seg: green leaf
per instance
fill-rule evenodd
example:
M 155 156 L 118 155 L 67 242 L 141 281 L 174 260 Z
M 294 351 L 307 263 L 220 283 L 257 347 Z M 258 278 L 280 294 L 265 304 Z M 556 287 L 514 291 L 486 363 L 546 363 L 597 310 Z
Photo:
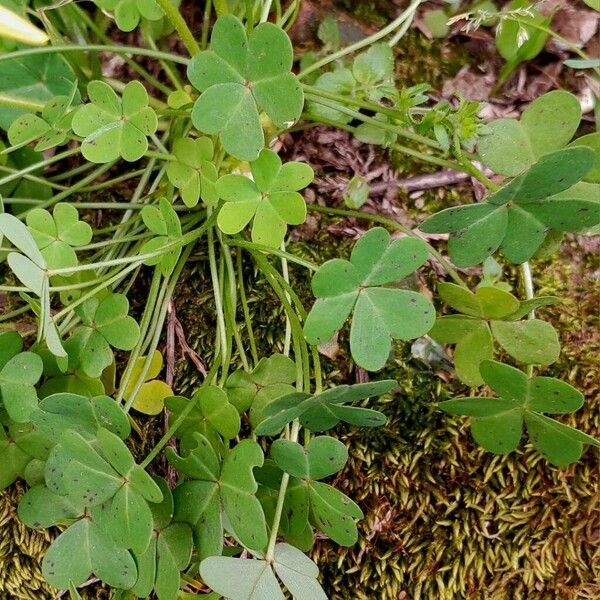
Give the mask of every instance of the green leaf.
M 37 430 L 48 438 L 58 443 L 63 432 L 69 429 L 75 430 L 83 436 L 89 439 L 95 438 L 98 429 L 102 427 L 125 439 L 129 436 L 131 427 L 128 418 L 119 405 L 111 398 L 107 396 L 99 396 L 91 398 L 69 393 L 58 393 L 44 398 L 32 415 L 32 421 L 35 425 Z
M 419 227 L 426 233 L 450 232 L 449 251 L 452 259 L 457 266 L 465 267 L 474 265 L 484 260 L 499 247 L 510 261 L 523 262 L 531 258 L 543 242 L 548 228 L 576 231 L 591 227 L 600 222 L 600 211 L 596 200 L 587 198 L 580 181 L 594 167 L 595 153 L 589 148 L 581 146 L 561 150 L 545 155 L 528 170 L 489 197 L 484 203 L 447 209 L 430 217 Z
M 481 322 L 458 341 L 456 345 L 454 358 L 456 373 L 461 380 L 469 385 L 476 386 L 481 385 L 483 382 L 479 372 L 479 368 L 482 361 L 493 358 L 494 353 L 492 336 L 489 328 L 487 324 Z
M 306 215 L 306 206 L 304 200 L 297 190 L 302 189 L 312 181 L 313 171 L 309 166 L 302 163 L 292 162 L 282 166 L 278 155 L 269 149 L 264 149 L 257 160 L 250 164 L 254 181 L 239 175 L 225 175 L 217 181 L 216 190 L 225 203 L 219 212 L 217 223 L 222 231 L 229 234 L 238 233 L 253 219 L 252 240 L 257 243 L 278 248 L 284 240 L 287 225 L 298 225 L 304 222 Z
M 386 393 L 396 386 L 396 382 L 392 380 L 383 380 L 383 381 L 360 384 L 338 386 L 312 396 L 305 393 L 297 392 L 281 397 L 270 404 L 265 408 L 263 413 L 265 418 L 258 426 L 254 432 L 258 435 L 275 435 L 287 424 L 297 418 L 302 419 L 309 411 L 338 408 L 344 404 L 355 402 Z M 365 423 L 373 426 L 382 425 L 380 418 L 381 413 L 376 413 L 380 415 L 375 419 L 371 418 L 371 422 Z M 342 412 L 340 416 L 336 415 L 335 424 L 346 416 Z
M 325 600 L 326 596 L 317 580 L 318 568 L 311 560 L 294 547 L 287 544 L 276 544 L 272 566 L 264 560 L 243 559 L 224 557 L 211 557 L 203 560 L 200 566 L 200 573 L 203 580 L 216 592 L 232 600 L 283 600 L 285 596 L 275 575 L 273 569 L 287 588 L 297 600 Z
M 25 225 L 18 219 L 12 215 L 5 213 L 0 213 L 0 235 L 5 237 L 21 252 L 40 269 L 45 269 L 47 265 L 31 233 Z
M 253 406 L 254 402 L 258 400 L 264 406 L 261 396 L 266 397 L 270 400 L 275 399 L 276 395 L 283 386 L 290 386 L 296 379 L 296 366 L 293 360 L 281 354 L 275 354 L 269 357 L 263 357 L 250 373 L 240 370 L 236 371 L 229 376 L 225 385 L 229 400 L 237 409 L 241 413 L 246 411 Z
M 566 413 L 578 409 L 583 403 L 583 395 L 566 383 L 549 377 L 528 377 L 518 369 L 493 361 L 484 361 L 481 365 L 481 374 L 486 383 L 499 394 L 499 398 L 459 398 L 440 403 L 440 408 L 448 413 L 472 416 L 472 432 L 476 441 L 489 451 L 502 454 L 512 451 L 518 446 L 525 423 L 530 438 L 534 446 L 554 465 L 563 466 L 578 459 L 581 455 L 584 443 L 600 447 L 600 443 L 590 436 L 547 417 L 543 413 Z
M 33 410 L 37 407 L 38 399 L 35 385 L 42 375 L 43 365 L 40 356 L 31 352 L 22 352 L 9 359 L 0 371 L 0 399 L 10 418 L 19 423 L 25 423 L 29 421 Z
M 223 550 L 223 527 L 221 513 L 220 499 L 217 487 L 214 482 L 200 481 L 186 481 L 175 488 L 174 492 L 175 502 L 175 520 L 189 523 L 193 528 L 194 543 L 201 560 L 209 556 L 221 555 Z
M 83 324 L 72 335 L 65 344 L 69 353 L 76 365 L 80 365 L 86 375 L 90 377 L 99 377 L 104 369 L 112 363 L 113 359 L 112 347 L 123 350 L 131 350 L 137 342 L 139 335 L 139 328 L 135 320 L 128 315 L 129 303 L 125 295 L 111 293 L 102 299 L 92 298 L 76 308 L 76 312 L 81 319 Z
M 482 135 L 478 143 L 478 149 L 484 163 L 497 173 L 510 176 L 517 176 L 537 161 L 543 155 L 563 148 L 569 141 L 577 130 L 581 117 L 581 109 L 578 99 L 571 93 L 560 90 L 555 90 L 541 96 L 532 102 L 523 113 L 520 121 L 512 119 L 499 119 L 486 126 L 486 133 Z
M 553 464 L 560 467 L 565 466 L 580 459 L 583 452 L 584 443 L 600 448 L 600 442 L 576 429 L 561 423 L 543 415 L 532 413 L 526 413 L 525 420 L 528 434 L 535 448 Z
M 71 91 L 75 82 L 75 76 L 67 61 L 59 54 L 51 53 L 27 56 L 18 58 L 9 58 L 0 62 L 0 92 L 26 100 L 32 100 L 47 101 L 61 94 L 68 95 Z M 7 130 L 15 119 L 26 112 L 22 109 L 4 106 L 0 110 L 0 128 Z M 79 93 L 75 95 L 75 103 L 80 102 Z
M 547 365 L 556 361 L 560 353 L 560 345 L 556 331 L 551 324 L 537 319 L 520 321 L 492 321 L 491 326 L 494 337 L 501 346 L 515 359 L 526 364 L 534 364 Z
M 0 458 L 3 466 L 0 472 L 0 491 L 10 485 L 18 478 L 24 476 L 25 470 L 32 459 L 31 455 L 24 449 L 21 448 L 18 443 L 12 436 L 8 434 L 3 425 L 0 424 Z
M 45 209 L 35 208 L 28 212 L 26 221 L 35 241 L 43 256 L 48 266 L 52 269 L 75 267 L 78 263 L 77 257 L 73 248 L 88 244 L 92 238 L 92 230 L 89 224 L 79 220 L 79 214 L 76 208 L 69 204 L 63 203 L 57 203 L 54 208 L 52 214 Z
M 412 339 L 428 332 L 436 318 L 431 302 L 419 293 L 397 289 L 377 287 L 406 277 L 427 260 L 428 253 L 425 244 L 420 240 L 413 238 L 401 238 L 390 243 L 389 234 L 384 229 L 377 227 L 368 231 L 356 244 L 349 261 L 335 259 L 324 264 L 313 278 L 312 287 L 317 300 L 305 322 L 304 332 L 309 343 L 316 344 L 329 340 L 343 324 L 349 314 L 353 312 L 350 339 L 351 354 L 358 365 L 369 370 L 378 370 L 385 364 L 391 349 L 391 338 Z
M 219 455 L 225 452 L 222 438 L 208 422 L 205 416 L 197 405 L 193 407 L 187 414 L 176 432 L 176 436 L 180 441 L 180 448 L 183 454 L 184 454 L 196 447 L 197 443 L 195 436 L 198 433 L 206 437 L 210 444 Z M 172 414 L 170 418 L 172 422 L 180 416 L 182 412 L 188 405 L 192 401 L 180 396 L 174 396 L 165 399 L 165 404 L 167 408 Z
M 569 59 L 564 61 L 564 64 L 574 69 L 591 69 L 600 67 L 600 59 Z M 583 1 L 591 5 L 595 1 L 600 8 L 600 2 L 597 0 L 585 0 Z
M 55 540 L 47 551 L 42 562 L 42 573 L 49 584 L 59 588 L 67 588 L 70 584 L 79 585 L 85 582 L 92 573 L 108 585 L 118 588 L 129 588 L 133 586 L 137 577 L 136 565 L 130 553 L 115 544 L 103 530 L 90 518 L 83 518 L 67 529 Z
M 9 140 L 11 144 L 16 145 L 28 142 L 37 139 L 37 143 L 34 147 L 35 151 L 42 152 L 66 142 L 70 131 L 73 114 L 71 107 L 77 93 L 77 86 L 74 81 L 71 92 L 68 96 L 57 96 L 49 100 L 42 111 L 41 116 L 29 113 L 19 116 L 11 125 L 8 131 Z
M 590 148 L 594 151 L 596 158 L 594 166 L 586 175 L 583 179 L 584 181 L 594 183 L 600 183 L 600 131 L 582 136 L 578 138 L 569 144 L 569 147 L 578 146 L 585 146 Z
M 159 208 L 149 205 L 145 206 L 142 210 L 142 218 L 149 230 L 155 234 L 153 238 L 144 244 L 140 250 L 140 255 L 156 252 L 166 246 L 178 241 L 182 235 L 181 223 L 178 216 L 171 203 L 164 197 L 159 199 Z M 159 270 L 164 276 L 168 276 L 173 272 L 181 253 L 181 246 L 175 246 L 160 255 L 144 260 L 146 265 L 159 265 Z
M 193 86 L 202 92 L 192 111 L 192 120 L 196 128 L 207 134 L 218 134 L 226 152 L 241 160 L 255 160 L 264 145 L 264 136 L 261 125 L 259 111 L 263 111 L 279 127 L 288 127 L 299 119 L 303 104 L 303 93 L 295 75 L 290 71 L 293 60 L 292 45 L 286 33 L 272 23 L 262 23 L 253 29 L 248 37 L 241 21 L 232 15 L 220 16 L 213 27 L 210 49 L 199 53 L 193 57 L 188 69 L 188 77 Z
M 363 206 L 368 199 L 369 193 L 369 186 L 367 180 L 363 177 L 359 175 L 356 175 L 351 178 L 343 192 L 344 203 L 348 208 L 356 210 Z
M 275 546 L 274 557 L 274 570 L 279 578 L 292 595 L 296 600 L 326 600 L 327 597 L 317 579 L 319 572 L 317 565 L 301 551 L 290 544 L 280 543 Z
M 211 425 L 226 439 L 232 439 L 238 435 L 241 425 L 240 417 L 238 411 L 229 401 L 226 393 L 221 388 L 210 385 L 208 386 L 201 386 L 191 399 L 196 402 L 203 414 Z
M 262 466 L 264 459 L 262 449 L 255 441 L 247 439 L 237 444 L 225 458 L 221 475 L 221 493 L 224 509 L 233 527 L 236 536 L 245 546 L 257 550 L 263 550 L 267 544 L 267 532 L 264 512 L 255 494 L 258 488 L 253 472 L 253 468 Z
M 271 447 L 271 454 L 277 465 L 284 471 L 295 477 L 314 480 L 323 479 L 341 470 L 346 463 L 348 456 L 347 447 L 340 441 L 328 436 L 319 436 L 311 439 L 307 447 L 303 448 L 300 444 L 286 440 L 276 440 Z
M 134 162 L 140 159 L 148 149 L 147 136 L 155 133 L 157 129 L 157 118 L 153 109 L 148 106 L 149 100 L 147 92 L 140 82 L 133 80 L 124 87 L 122 99 L 119 98 L 109 85 L 101 81 L 91 81 L 88 85 L 88 92 L 90 103 L 79 108 L 75 114 L 72 123 L 73 131 L 84 138 L 81 148 L 83 156 L 92 163 L 104 163 L 116 160 L 119 156 L 127 161 Z
M 359 519 L 363 517 L 362 509 L 340 491 L 326 484 L 314 481 L 309 488 L 309 494 L 311 505 L 311 522 L 338 544 L 344 546 L 350 546 L 356 543 L 358 535 L 354 519 Z
M 93 0 L 97 5 L 104 10 L 113 11 L 116 23 L 119 29 L 126 32 L 133 31 L 138 25 L 143 18 L 152 21 L 156 21 L 162 18 L 164 14 L 158 4 L 153 0 Z
M 367 51 L 357 56 L 353 63 L 352 70 L 355 79 L 362 84 L 367 85 L 373 85 L 386 79 L 392 78 L 394 74 L 394 58 L 392 48 L 386 44 L 374 44 Z
M 173 153 L 177 160 L 167 163 L 167 175 L 171 183 L 180 190 L 182 199 L 186 206 L 191 207 L 196 206 L 200 198 L 208 205 L 215 205 L 218 199 L 215 188 L 217 173 L 216 168 L 211 161 L 213 157 L 213 143 L 211 139 L 206 137 L 194 138 L 177 138 L 173 145 Z
M 285 596 L 281 590 L 279 583 L 268 563 L 261 560 L 253 560 L 224 557 L 210 557 L 203 560 L 200 566 L 200 574 L 204 582 L 217 592 L 231 600 L 284 600 Z
M 148 547 L 153 531 L 153 525 L 152 514 L 149 506 L 142 496 L 136 492 L 132 485 L 126 483 L 119 489 L 106 509 L 109 513 L 105 516 L 107 525 L 106 530 L 111 534 L 112 538 L 120 547 L 132 549 L 133 552 L 141 553 Z

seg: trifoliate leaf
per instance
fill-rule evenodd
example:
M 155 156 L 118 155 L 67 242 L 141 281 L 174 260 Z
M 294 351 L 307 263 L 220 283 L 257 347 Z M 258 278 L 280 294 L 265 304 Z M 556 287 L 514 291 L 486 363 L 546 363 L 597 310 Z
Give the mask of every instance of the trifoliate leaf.
M 221 177 L 216 183 L 217 194 L 225 201 L 219 212 L 217 220 L 218 226 L 224 233 L 231 234 L 238 233 L 252 221 L 252 240 L 256 243 L 278 248 L 284 240 L 288 225 L 298 225 L 304 222 L 306 215 L 306 207 L 304 199 L 298 192 L 309 184 L 313 177 L 313 170 L 305 163 L 291 162 L 283 165 L 276 153 L 268 149 L 264 149 L 257 160 L 250 164 L 254 181 L 241 175 L 228 174 Z
M 148 149 L 147 136 L 155 133 L 157 129 L 157 118 L 153 109 L 148 106 L 149 98 L 144 86 L 139 81 L 130 81 L 123 90 L 122 98 L 119 98 L 109 85 L 101 81 L 91 81 L 88 85 L 88 94 L 90 102 L 77 109 L 72 122 L 73 131 L 84 138 L 81 148 L 83 156 L 92 163 L 104 163 L 113 161 L 120 157 L 129 162 L 134 162 L 140 159 Z
M 181 472 L 192 477 L 195 481 L 184 483 L 184 495 L 196 496 L 194 521 L 203 520 L 202 527 L 208 527 L 214 531 L 222 531 L 221 515 L 217 505 L 214 511 L 216 496 L 220 497 L 224 512 L 232 527 L 236 538 L 247 547 L 261 551 L 267 546 L 267 533 L 264 512 L 256 496 L 258 485 L 254 477 L 253 469 L 262 466 L 264 459 L 262 449 L 255 441 L 247 439 L 239 443 L 228 453 L 223 462 L 222 468 L 219 468 L 218 459 L 208 440 L 200 434 L 194 434 L 198 445 L 192 449 L 188 457 L 180 457 L 169 447 L 166 452 L 168 460 Z
M 351 313 L 350 349 L 353 357 L 359 366 L 374 371 L 383 367 L 391 351 L 391 338 L 409 340 L 425 334 L 431 327 L 435 319 L 435 311 L 430 301 L 422 295 L 411 291 L 379 286 L 400 280 L 409 275 L 426 261 L 428 254 L 426 245 L 419 239 L 407 237 L 390 242 L 390 237 L 386 230 L 376 227 L 364 234 L 356 244 L 350 260 L 334 259 L 325 263 L 314 276 L 312 282 L 313 292 L 317 299 L 305 322 L 304 333 L 310 344 L 318 344 L 329 340 L 340 329 Z
M 180 190 L 182 200 L 186 206 L 190 208 L 196 206 L 200 198 L 206 205 L 215 206 L 218 200 L 215 185 L 218 175 L 215 165 L 211 162 L 213 157 L 213 143 L 211 139 L 206 137 L 194 138 L 180 138 L 175 141 L 173 147 L 173 153 L 177 160 L 168 163 L 166 172 L 170 182 Z
M 67 141 L 74 112 L 71 107 L 77 93 L 77 87 L 75 83 L 69 96 L 56 96 L 47 102 L 40 116 L 30 113 L 26 113 L 17 118 L 11 125 L 8 131 L 9 142 L 14 145 L 20 144 L 37 139 L 34 151 L 41 152 L 63 144 Z
M 295 391 L 291 384 L 295 381 L 297 376 L 296 365 L 289 357 L 279 354 L 275 354 L 269 357 L 263 357 L 250 373 L 240 370 L 236 371 L 228 377 L 225 387 L 230 401 L 240 413 L 251 410 L 251 420 L 254 427 L 262 420 L 262 411 L 265 406 L 280 396 Z
M 125 295 L 112 293 L 100 300 L 96 297 L 88 300 L 75 309 L 82 323 L 65 343 L 70 357 L 74 362 L 76 367 L 81 367 L 85 374 L 91 377 L 99 377 L 104 369 L 112 363 L 113 359 L 112 347 L 123 350 L 131 350 L 137 342 L 139 335 L 139 328 L 135 320 L 128 315 L 129 303 Z
M 438 286 L 439 295 L 445 303 L 462 313 L 438 317 L 429 335 L 438 342 L 446 344 L 456 344 L 454 358 L 456 373 L 461 380 L 471 386 L 483 385 L 483 380 L 480 373 L 480 365 L 482 361 L 494 358 L 494 341 L 516 360 L 529 364 L 551 364 L 557 360 L 560 350 L 560 346 L 556 332 L 550 324 L 537 319 L 517 320 L 527 315 L 533 308 L 557 302 L 555 297 L 543 297 L 521 302 L 512 294 L 494 287 L 486 286 L 479 287 L 475 293 L 461 286 L 451 283 L 441 282 Z
M 73 267 L 77 266 L 78 262 L 74 248 L 88 244 L 92 238 L 92 229 L 90 225 L 79 219 L 79 214 L 76 208 L 69 204 L 63 203 L 57 203 L 54 208 L 52 214 L 45 209 L 35 208 L 27 213 L 26 222 L 48 266 L 56 269 Z
M 383 380 L 383 381 L 361 384 L 338 386 L 315 395 L 299 392 L 292 393 L 275 400 L 264 409 L 263 413 L 264 419 L 255 430 L 256 435 L 276 435 L 287 424 L 298 418 L 304 426 L 314 431 L 323 431 L 336 425 L 340 420 L 363 426 L 379 426 L 385 423 L 386 418 L 381 412 L 343 405 L 383 394 L 391 390 L 397 383 L 393 380 Z
M 241 160 L 255 160 L 264 145 L 264 138 L 259 111 L 264 111 L 277 126 L 283 128 L 288 127 L 299 119 L 303 104 L 303 93 L 297 78 L 291 71 L 293 60 L 292 45 L 286 33 L 272 23 L 263 23 L 254 28 L 248 37 L 242 22 L 231 14 L 218 18 L 212 29 L 211 49 L 195 54 L 187 71 L 190 81 L 202 94 L 195 104 L 192 113 L 192 121 L 195 127 L 202 132 L 211 135 L 218 134 L 225 151 Z
M 557 414 L 570 413 L 583 405 L 583 395 L 569 384 L 553 378 L 536 376 L 529 378 L 519 370 L 495 361 L 483 361 L 481 365 L 481 374 L 485 382 L 498 394 L 498 398 L 484 397 L 459 398 L 442 402 L 439 407 L 447 413 L 464 415 L 472 417 L 472 433 L 477 442 L 491 452 L 504 454 L 514 450 L 520 442 L 524 424 L 527 429 L 530 441 L 550 462 L 558 466 L 563 466 L 579 459 L 586 443 L 600 448 L 600 442 L 578 430 L 547 417 L 544 413 Z
M 148 254 L 159 252 L 166 246 L 178 241 L 181 237 L 182 233 L 180 220 L 171 203 L 164 197 L 159 199 L 159 206 L 145 205 L 141 212 L 142 219 L 150 231 L 155 234 L 153 238 L 144 244 L 140 250 L 140 254 Z M 175 246 L 165 250 L 162 254 L 149 258 L 144 261 L 146 265 L 159 265 L 160 272 L 166 276 L 170 275 L 174 269 L 181 253 L 181 246 Z
M 581 183 L 577 183 L 591 170 L 596 159 L 593 151 L 586 146 L 563 149 L 544 156 L 529 169 L 479 204 L 461 206 L 446 209 L 428 218 L 419 228 L 426 233 L 450 233 L 449 252 L 454 263 L 460 267 L 472 266 L 481 262 L 499 249 L 509 261 L 519 264 L 530 259 L 542 244 L 549 229 L 564 231 L 577 231 L 592 227 L 600 222 L 600 206 L 596 199 L 580 198 Z

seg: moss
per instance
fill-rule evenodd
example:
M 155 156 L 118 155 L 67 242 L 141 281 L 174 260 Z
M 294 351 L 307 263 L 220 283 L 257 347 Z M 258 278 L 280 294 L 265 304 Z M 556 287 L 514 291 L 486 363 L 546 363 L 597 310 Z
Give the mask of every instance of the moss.
M 412 357 L 408 344 L 397 344 L 395 358 L 379 376 L 397 378 L 400 392 L 379 405 L 389 418 L 388 425 L 378 430 L 342 428 L 335 433 L 350 446 L 350 462 L 335 484 L 360 503 L 366 516 L 360 525 L 360 542 L 348 550 L 328 541 L 318 541 L 312 554 L 321 567 L 324 584 L 332 600 L 419 598 L 502 600 L 509 598 L 592 598 L 600 591 L 596 583 L 599 574 L 593 560 L 593 533 L 598 524 L 594 510 L 598 456 L 589 448 L 581 462 L 563 470 L 554 469 L 528 446 L 506 458 L 488 454 L 472 443 L 465 419 L 447 417 L 436 410 L 436 402 L 465 391 L 456 383 L 447 384 Z M 588 405 L 569 421 L 594 435 L 600 432 L 597 350 L 573 338 L 569 331 L 591 333 L 583 324 L 595 313 L 592 283 L 584 277 L 576 288 L 573 284 L 589 266 L 590 256 L 574 270 L 572 260 L 554 262 L 537 283 L 541 293 L 553 292 L 587 299 L 575 316 L 569 307 L 575 298 L 560 306 L 546 309 L 544 315 L 562 329 L 567 314 L 570 326 L 561 333 L 565 347 L 561 361 L 552 367 L 551 374 L 567 378 L 587 393 Z M 211 353 L 213 316 L 207 274 L 199 267 L 187 281 L 178 310 L 179 319 L 200 327 L 199 337 L 187 326 L 189 340 L 203 357 Z M 265 283 L 248 269 L 246 277 L 254 291 L 249 294 L 256 336 L 263 353 L 281 349 L 283 315 Z M 292 251 L 319 262 L 340 255 L 347 255 L 351 244 L 346 240 L 334 240 L 322 229 L 316 241 L 296 244 Z M 345 332 L 340 338 L 341 354 L 335 362 L 323 361 L 328 382 L 350 382 L 357 376 L 345 353 L 347 341 Z M 308 280 L 296 277 L 295 286 L 310 307 Z M 198 377 L 185 368 L 179 375 L 181 384 L 193 387 Z M 197 296 L 201 309 L 189 302 Z

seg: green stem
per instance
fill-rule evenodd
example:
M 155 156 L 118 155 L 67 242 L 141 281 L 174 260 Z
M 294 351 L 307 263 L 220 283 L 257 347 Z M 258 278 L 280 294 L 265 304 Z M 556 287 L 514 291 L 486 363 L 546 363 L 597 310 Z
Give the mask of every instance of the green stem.
M 244 283 L 242 253 L 238 251 L 236 258 L 236 265 L 238 286 L 241 305 L 244 316 L 244 320 L 249 340 L 250 350 L 255 367 L 258 363 L 258 354 L 252 324 Z
M 4 106 L 21 109 L 33 112 L 41 112 L 43 109 L 46 103 L 32 99 L 15 96 L 1 92 L 0 95 L 0 106 Z
M 316 96 L 344 104 L 380 113 L 400 120 L 402 116 L 398 110 L 386 107 L 373 102 L 365 101 L 348 96 L 337 94 L 309 85 L 303 84 L 304 91 L 310 96 Z M 394 124 L 386 124 L 381 121 L 375 120 L 380 125 L 387 125 L 392 131 L 400 136 L 431 147 L 437 149 L 442 149 L 441 145 L 436 141 L 406 129 Z M 360 113 L 352 112 L 352 117 Z M 367 117 L 367 115 L 362 116 Z
M 138 341 L 135 347 L 130 353 L 126 367 L 121 379 L 118 391 L 114 400 L 118 403 L 122 402 L 125 390 L 128 386 L 134 366 L 140 354 L 142 342 L 150 324 L 150 320 L 155 308 L 156 301 L 160 287 L 161 276 L 159 270 L 155 268 L 151 285 L 146 298 L 146 303 L 143 315 L 140 324 L 140 333 Z
M 80 148 L 74 148 L 55 155 L 49 158 L 31 165 L 20 170 L 16 173 L 0 178 L 0 186 L 1 186 L 20 178 L 34 171 L 45 168 L 45 167 L 80 153 Z
M 442 255 L 416 233 L 409 228 L 389 218 L 367 213 L 352 210 L 333 208 L 312 204 L 308 204 L 306 209 L 327 214 L 346 216 L 378 223 L 386 226 L 397 231 L 401 231 L 407 235 L 418 239 L 422 241 L 427 245 L 429 253 L 439 262 L 453 280 L 459 285 L 468 289 L 467 285 L 463 280 L 458 273 Z
M 203 18 L 201 38 L 201 48 L 206 49 L 208 45 L 209 34 L 210 30 L 210 24 L 212 8 L 212 0 L 205 0 L 205 4 Z
M 156 0 L 158 4 L 177 31 L 181 39 L 191 56 L 193 56 L 200 52 L 200 48 L 188 26 L 182 16 L 178 8 L 173 5 L 169 0 Z
M 92 51 L 101 52 L 109 52 L 117 54 L 129 54 L 165 60 L 185 65 L 189 64 L 189 59 L 178 55 L 169 53 L 131 46 L 125 46 L 105 44 L 83 44 L 81 45 L 66 45 L 48 46 L 28 48 L 8 53 L 0 54 L 0 62 L 33 55 L 72 52 Z
M 520 270 L 526 299 L 530 300 L 534 298 L 534 289 L 530 263 L 527 261 L 520 265 Z M 527 374 L 530 378 L 533 374 L 533 365 L 527 364 L 526 369 Z M 535 311 L 532 309 L 528 316 L 528 319 L 535 319 Z
M 259 251 L 263 253 L 274 255 L 304 267 L 312 271 L 316 271 L 320 268 L 317 264 L 305 259 L 303 259 L 280 249 L 271 247 L 240 239 L 229 239 L 225 241 L 228 246 L 239 247 Z
M 217 327 L 217 332 L 219 343 L 219 348 L 223 365 L 223 370 L 225 370 L 227 347 L 227 338 L 223 308 L 220 290 L 220 284 L 217 267 L 216 260 L 214 238 L 213 228 L 211 227 L 208 232 L 208 249 L 209 265 L 213 289 L 213 293 L 215 304 Z
M 150 327 L 148 331 L 149 344 L 146 351 L 144 343 L 141 350 L 146 352 L 146 357 L 138 378 L 133 387 L 131 394 L 123 408 L 125 412 L 129 411 L 135 400 L 145 380 L 152 362 L 153 356 L 158 346 L 167 314 L 169 305 L 179 278 L 193 248 L 194 244 L 192 243 L 185 248 L 178 260 L 176 267 L 169 277 L 167 286 L 163 285 L 161 290 L 160 301 L 157 303 L 154 314 L 154 319 L 149 323 Z

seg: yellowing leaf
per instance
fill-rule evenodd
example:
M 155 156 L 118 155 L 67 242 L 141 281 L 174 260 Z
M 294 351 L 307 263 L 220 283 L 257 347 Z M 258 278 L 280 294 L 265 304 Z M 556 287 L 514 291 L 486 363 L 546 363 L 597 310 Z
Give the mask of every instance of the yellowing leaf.
M 160 413 L 164 407 L 164 399 L 173 395 L 173 391 L 165 382 L 158 380 L 153 380 L 142 385 L 133 403 L 132 407 L 140 412 L 149 415 L 155 415 Z
M 163 367 L 163 358 L 161 353 L 157 350 L 153 355 L 143 383 L 138 392 L 133 402 L 132 407 L 136 410 L 145 414 L 152 415 L 160 414 L 164 407 L 164 399 L 173 395 L 172 389 L 164 382 L 156 379 Z M 130 399 L 139 382 L 147 356 L 142 356 L 137 359 L 132 370 L 131 376 L 124 392 L 124 398 Z

